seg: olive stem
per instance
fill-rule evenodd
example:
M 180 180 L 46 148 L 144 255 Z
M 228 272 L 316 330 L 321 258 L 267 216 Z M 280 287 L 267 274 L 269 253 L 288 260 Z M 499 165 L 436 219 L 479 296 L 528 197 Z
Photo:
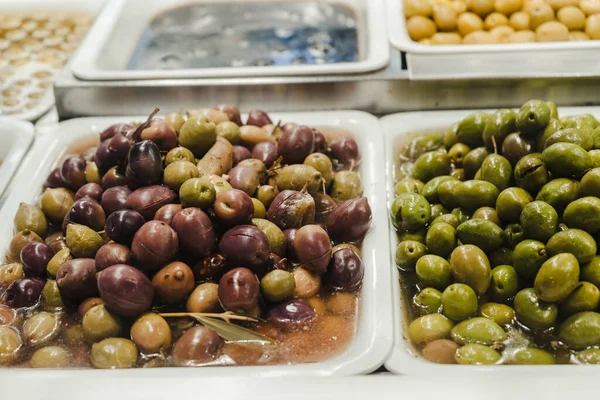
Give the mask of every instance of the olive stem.
M 132 135 L 132 139 L 136 142 L 141 138 L 141 135 L 142 131 L 148 127 L 154 117 L 160 110 L 159 108 L 155 108 L 151 114 L 150 112 L 150 114 L 145 122 L 139 125 Z
M 496 154 L 498 154 L 497 148 L 497 144 L 495 138 L 496 137 L 492 135 L 491 138 L 493 146 L 494 152 Z
M 177 313 L 160 313 L 157 315 L 164 317 L 190 317 L 194 318 L 199 317 L 206 317 L 222 319 L 226 322 L 231 323 L 231 321 L 240 321 L 255 322 L 259 322 L 259 320 L 255 318 L 236 314 L 230 311 L 222 313 L 191 313 L 187 312 Z

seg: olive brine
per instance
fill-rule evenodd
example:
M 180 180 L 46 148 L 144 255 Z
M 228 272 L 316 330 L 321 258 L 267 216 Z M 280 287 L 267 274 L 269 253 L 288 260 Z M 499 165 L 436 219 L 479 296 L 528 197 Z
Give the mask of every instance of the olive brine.
M 42 368 L 81 367 L 110 368 L 222 365 L 262 365 L 320 361 L 340 353 L 354 337 L 364 268 L 359 247 L 371 224 L 370 204 L 362 195 L 359 147 L 349 133 L 336 135 L 296 123 L 273 124 L 268 114 L 259 110 L 251 112 L 244 126 L 237 107 L 226 105 L 155 118 L 156 110 L 141 125 L 123 123 L 110 126 L 99 135 L 99 145 L 68 154 L 48 176 L 38 204 L 21 203 L 14 219 L 15 234 L 5 254 L 5 264 L 0 267 L 0 365 Z
M 455 124 L 443 135 L 425 134 L 414 137 L 402 147 L 396 171 L 395 196 L 391 208 L 391 218 L 398 235 L 395 263 L 400 270 L 402 291 L 408 315 L 407 337 L 427 360 L 447 364 L 600 364 L 600 259 L 597 243 L 600 233 L 600 124 L 591 114 L 561 117 L 553 102 L 530 100 L 517 111 L 501 109 L 493 113 L 475 112 Z

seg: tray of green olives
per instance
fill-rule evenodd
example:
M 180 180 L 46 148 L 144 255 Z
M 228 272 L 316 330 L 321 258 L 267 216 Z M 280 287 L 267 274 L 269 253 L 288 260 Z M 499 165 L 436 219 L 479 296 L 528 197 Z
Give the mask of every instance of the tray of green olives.
M 597 53 L 600 48 L 600 4 L 595 0 L 569 1 L 559 0 L 493 0 L 471 1 L 421 0 L 387 0 L 388 33 L 392 46 L 407 53 L 408 70 L 412 79 L 445 79 L 543 77 L 595 75 L 600 74 L 600 67 L 597 61 Z
M 455 367 L 441 364 L 467 364 L 479 371 L 514 369 L 497 365 L 563 364 L 600 364 L 600 314 L 598 308 L 600 297 L 600 259 L 597 242 L 600 231 L 600 193 L 598 186 L 600 171 L 600 108 L 558 108 L 551 102 L 532 100 L 516 110 L 455 111 L 396 114 L 382 118 L 387 141 L 388 201 L 390 205 L 392 261 L 395 266 L 395 348 L 385 367 L 399 373 L 430 373 L 432 368 L 456 371 Z
M 388 229 L 383 170 L 383 139 L 376 116 L 354 111 L 268 114 L 257 109 L 242 117 L 236 106 L 224 105 L 209 109 L 197 109 L 156 118 L 157 109 L 148 116 L 84 118 L 40 126 L 36 144 L 22 164 L 16 181 L 28 183 L 15 186 L 0 213 L 9 222 L 0 231 L 2 262 L 0 269 L 0 368 L 0 376 L 9 376 L 14 367 L 71 368 L 70 375 L 91 368 L 143 368 L 148 375 L 158 368 L 162 378 L 184 374 L 179 367 L 201 367 L 205 375 L 272 376 L 299 375 L 348 375 L 368 373 L 382 365 L 392 345 L 391 296 Z

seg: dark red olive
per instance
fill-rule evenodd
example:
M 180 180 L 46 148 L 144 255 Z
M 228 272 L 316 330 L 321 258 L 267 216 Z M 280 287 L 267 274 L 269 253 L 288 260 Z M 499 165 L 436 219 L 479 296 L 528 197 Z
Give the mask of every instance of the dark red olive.
M 240 126 L 242 125 L 241 117 L 239 108 L 233 105 L 225 104 L 221 104 L 214 107 L 212 108 L 218 110 L 228 115 L 229 120 L 235 123 Z
M 254 194 L 258 188 L 260 183 L 258 171 L 253 167 L 249 165 L 238 165 L 230 170 L 228 173 L 229 177 L 229 182 L 232 187 L 243 191 L 250 196 Z
M 193 269 L 196 280 L 200 281 L 209 280 L 216 280 L 220 278 L 224 272 L 227 266 L 226 260 L 221 254 L 216 253 L 210 255 L 206 257 L 195 265 Z
M 172 354 L 173 363 L 177 366 L 182 367 L 189 367 L 200 366 L 215 360 L 220 349 L 224 343 L 223 339 L 213 330 L 203 326 L 194 326 L 186 331 L 175 344 Z
M 126 159 L 130 149 L 134 142 L 127 134 L 132 130 L 128 130 L 125 134 L 120 133 L 115 135 L 107 141 L 108 149 L 116 158 L 118 165 L 124 165 L 125 159 Z
M 134 237 L 131 248 L 134 259 L 138 268 L 147 272 L 154 272 L 174 259 L 179 246 L 179 241 L 176 232 L 168 225 L 160 221 L 148 221 L 137 232 Z
M 111 138 L 117 134 L 118 133 L 124 134 L 129 130 L 133 128 L 131 125 L 124 123 L 119 123 L 111 125 L 107 128 L 101 133 L 100 134 L 100 141 L 102 142 Z
M 254 212 L 254 206 L 251 197 L 242 190 L 233 189 L 221 193 L 217 196 L 214 205 L 214 212 L 219 221 L 229 226 L 249 223 Z
M 97 252 L 95 258 L 96 271 L 101 271 L 113 265 L 122 264 L 131 264 L 132 255 L 130 250 L 127 246 L 116 243 L 109 243 L 102 246 Z
M 188 207 L 178 212 L 173 218 L 171 224 L 172 229 L 176 232 L 181 246 L 187 253 L 197 257 L 205 257 L 211 254 L 216 249 L 216 240 L 215 233 L 213 229 L 213 225 L 208 215 L 198 208 L 192 207 Z
M 315 135 L 314 148 L 314 152 L 316 152 L 326 154 L 327 152 L 328 144 L 326 139 L 323 133 L 318 130 L 313 128 L 313 131 Z
M 170 225 L 175 214 L 182 210 L 182 204 L 168 204 L 161 207 L 156 213 L 154 217 L 154 220 L 162 221 Z
M 178 145 L 177 133 L 173 127 L 166 121 L 160 118 L 156 118 L 151 121 L 150 126 L 144 129 L 141 134 L 141 140 L 150 140 L 156 144 L 161 151 L 169 151 Z
M 262 267 L 268 260 L 270 253 L 270 249 L 268 240 L 266 236 L 261 230 L 254 226 L 250 225 L 239 225 L 225 232 L 219 244 L 219 251 L 227 260 L 229 266 L 243 266 L 252 269 L 256 269 Z
M 23 266 L 23 271 L 26 277 L 46 277 L 46 268 L 48 263 L 55 254 L 51 247 L 44 243 L 38 242 L 30 242 L 22 248 L 20 255 L 20 259 Z
M 64 183 L 60 174 L 60 169 L 58 168 L 54 168 L 51 172 L 46 179 L 44 185 L 44 187 L 49 188 L 56 188 L 65 186 L 65 183 Z
M 244 314 L 255 314 L 257 310 L 260 293 L 260 285 L 257 277 L 252 271 L 246 268 L 235 268 L 223 275 L 219 282 L 218 293 L 219 302 L 224 310 Z
M 287 164 L 302 164 L 308 155 L 314 152 L 315 132 L 309 127 L 301 125 L 292 130 L 284 133 L 278 144 L 277 150 L 279 155 L 283 157 L 283 162 Z
M 125 317 L 135 317 L 145 312 L 151 307 L 154 296 L 154 293 L 151 281 L 139 270 L 128 265 L 114 265 L 102 271 L 97 274 L 98 290 L 102 299 L 107 307 L 116 314 Z
M 294 248 L 300 262 L 303 263 L 305 268 L 317 274 L 323 274 L 327 271 L 327 267 L 331 257 L 331 242 L 327 232 L 317 225 L 305 225 L 296 232 L 294 243 Z
M 274 306 L 269 310 L 269 320 L 284 329 L 295 329 L 304 327 L 311 324 L 314 320 L 316 316 L 315 310 L 303 299 L 293 299 Z
M 104 230 L 106 219 L 105 213 L 101 205 L 95 200 L 88 197 L 84 197 L 74 202 L 69 212 L 65 216 L 62 227 L 64 233 L 68 224 L 73 223 L 84 225 L 89 227 L 95 231 L 100 231 Z
M 119 167 L 112 167 L 104 174 L 102 178 L 101 185 L 104 190 L 117 186 L 126 186 L 126 178 Z
M 74 301 L 82 301 L 90 297 L 96 297 L 98 290 L 96 280 L 96 273 L 95 260 L 90 258 L 79 258 L 68 261 L 61 265 L 57 273 L 56 280 L 58 287 L 62 297 L 70 299 Z
M 334 288 L 334 289 L 346 291 L 354 291 L 358 289 L 362 282 L 364 274 L 364 266 L 360 257 L 350 248 L 341 248 L 333 253 L 325 278 L 328 284 Z
M 93 199 L 100 203 L 103 191 L 101 186 L 96 183 L 87 183 L 80 188 L 76 193 L 76 200 L 84 197 L 88 197 Z
M 137 211 L 148 221 L 152 220 L 158 209 L 167 204 L 173 203 L 177 196 L 172 190 L 164 186 L 155 185 L 138 189 L 131 193 L 128 198 L 126 204 L 127 208 Z
M 353 242 L 361 240 L 369 230 L 371 222 L 372 215 L 368 200 L 364 197 L 347 200 L 342 203 L 331 213 L 327 219 L 327 230 L 332 239 L 339 241 L 346 241 Z
M 310 194 L 291 190 L 284 190 L 277 195 L 269 207 L 267 215 L 268 220 L 276 224 L 279 228 L 283 230 L 291 228 L 298 228 L 308 224 L 313 224 L 315 220 L 315 202 Z
M 32 307 L 40 300 L 41 294 L 45 284 L 44 280 L 37 278 L 23 278 L 12 282 L 8 287 L 5 294 L 5 303 L 6 305 L 15 309 L 21 308 Z
M 357 142 L 352 137 L 344 137 L 333 140 L 331 143 L 328 150 L 328 154 L 331 159 L 337 161 L 338 169 L 343 168 L 347 169 L 357 165 L 360 160 L 360 154 Z
M 251 153 L 252 157 L 261 161 L 269 168 L 277 159 L 279 157 L 277 147 L 275 143 L 269 141 L 265 141 L 256 144 L 253 148 Z
M 105 190 L 103 194 L 102 193 L 101 203 L 106 215 L 110 215 L 114 212 L 125 209 L 127 199 L 131 193 L 131 190 L 125 186 L 115 186 Z
M 284 133 L 289 131 L 290 132 L 294 130 L 298 125 L 297 123 L 289 122 L 287 123 L 285 123 L 281 128 Z
M 126 173 L 127 184 L 131 188 L 154 185 L 160 183 L 162 172 L 162 161 L 159 147 L 152 140 L 143 140 L 132 145 L 129 152 Z
M 294 243 L 296 234 L 298 230 L 297 228 L 291 228 L 283 231 L 284 235 L 286 239 L 286 253 L 289 258 L 293 261 L 298 261 L 298 257 L 295 250 Z
M 95 162 L 100 172 L 104 172 L 117 165 L 118 161 L 116 155 L 110 152 L 108 145 L 109 139 L 101 142 L 97 148 L 94 156 Z
M 236 165 L 243 160 L 252 158 L 252 156 L 251 151 L 246 148 L 242 146 L 236 145 L 234 146 L 233 147 L 233 163 L 234 167 Z
M 145 220 L 143 216 L 137 212 L 132 210 L 119 210 L 109 215 L 106 221 L 105 230 L 110 239 L 118 243 L 130 246 L 133 240 L 135 233 L 145 224 Z
M 315 220 L 318 222 L 325 222 L 330 214 L 335 210 L 338 205 L 337 201 L 330 196 L 321 192 L 318 192 L 312 195 L 315 202 Z
M 63 163 L 60 169 L 60 173 L 62 181 L 71 189 L 75 191 L 77 190 L 86 183 L 85 171 L 86 167 L 86 162 L 82 158 L 73 156 L 66 159 Z
M 51 234 L 45 239 L 45 243 L 52 248 L 52 250 L 56 253 L 61 250 L 67 247 L 66 244 L 65 237 L 62 232 L 63 231 L 58 231 L 52 234 Z
M 502 144 L 502 154 L 511 164 L 514 167 L 519 160 L 524 156 L 531 153 L 533 146 L 534 148 L 535 141 L 522 136 L 518 133 L 510 133 L 504 140 Z
M 262 127 L 269 124 L 272 124 L 272 120 L 270 118 L 267 113 L 261 110 L 254 110 L 249 113 L 248 119 L 246 123 L 246 125 L 252 125 L 260 127 Z

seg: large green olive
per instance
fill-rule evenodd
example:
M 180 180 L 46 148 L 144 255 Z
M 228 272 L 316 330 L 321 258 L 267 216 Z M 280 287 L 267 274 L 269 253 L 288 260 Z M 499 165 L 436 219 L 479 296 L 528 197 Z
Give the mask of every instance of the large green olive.
M 550 107 L 544 102 L 540 100 L 530 100 L 523 105 L 519 111 L 516 118 L 516 125 L 521 134 L 525 136 L 534 137 L 545 129 L 551 120 L 552 113 Z
M 35 206 L 21 202 L 14 218 L 14 227 L 15 231 L 19 232 L 27 229 L 35 233 L 42 238 L 46 236 L 48 229 L 48 222 L 42 210 Z
M 455 180 L 449 179 L 451 180 L 445 180 L 438 185 L 437 194 L 440 202 L 444 205 L 450 207 L 459 207 L 459 200 L 455 192 L 457 187 L 461 186 L 461 181 Z
M 419 307 L 423 314 L 427 314 L 438 313 L 442 304 L 442 293 L 434 288 L 423 288 L 414 298 L 414 304 Z
M 215 142 L 217 137 L 216 126 L 213 121 L 209 121 L 206 117 L 198 116 L 192 116 L 184 123 L 180 130 L 179 137 L 179 144 L 192 152 L 196 158 L 200 158 L 204 156 Z
M 106 338 L 117 336 L 121 333 L 122 325 L 120 319 L 109 311 L 102 303 L 93 307 L 85 313 L 82 322 L 83 336 L 91 343 L 98 342 Z
M 600 197 L 600 168 L 594 168 L 586 173 L 582 178 L 578 187 L 580 189 L 578 194 L 582 196 L 591 196 Z M 570 200 L 572 201 L 576 199 Z
M 545 242 L 556 232 L 558 224 L 558 215 L 555 209 L 550 205 L 542 201 L 533 201 L 524 207 L 520 217 L 520 223 L 527 238 Z
M 473 288 L 478 295 L 484 294 L 487 290 L 490 284 L 491 278 L 491 268 L 486 254 L 479 248 L 473 245 L 460 245 L 452 253 L 450 257 L 450 265 L 455 281 L 460 283 L 464 283 Z
M 103 369 L 111 369 L 130 368 L 136 365 L 138 357 L 138 351 L 135 345 L 131 340 L 120 338 L 108 338 L 92 345 L 91 356 L 92 365 L 96 368 Z
M 46 283 L 42 291 L 42 302 L 43 308 L 47 311 L 56 311 L 64 307 L 61 295 L 57 284 L 55 280 L 49 279 Z
M 560 325 L 557 331 L 557 336 L 567 345 L 572 349 L 579 350 L 592 346 L 596 346 L 600 345 L 600 314 L 588 311 L 586 312 L 581 312 L 571 316 Z
M 576 288 L 571 293 L 559 306 L 561 312 L 566 315 L 572 315 L 579 312 L 596 310 L 600 301 L 600 291 L 596 285 L 588 282 L 580 282 Z
M 570 253 L 576 257 L 579 264 L 584 264 L 590 262 L 596 254 L 597 250 L 597 246 L 593 237 L 585 231 L 578 229 L 566 229 L 568 230 L 561 231 L 553 235 L 546 244 L 547 251 L 549 256 L 553 256 L 562 253 Z
M 202 177 L 200 178 L 192 178 L 185 181 L 181 186 L 179 190 L 179 194 L 181 203 L 184 208 L 191 207 L 197 207 L 202 209 L 206 209 L 214 204 L 216 196 L 216 191 L 213 185 L 207 177 Z
M 197 167 L 194 163 L 187 161 L 175 161 L 167 166 L 164 171 L 164 175 L 163 180 L 165 185 L 175 191 L 179 191 L 182 184 L 189 179 L 193 178 L 197 178 L 201 175 Z
M 513 309 L 509 306 L 505 304 L 495 303 L 486 303 L 481 306 L 479 310 L 478 315 L 490 319 L 499 325 L 509 325 L 513 323 L 515 317 L 515 313 Z
M 456 362 L 459 364 L 467 364 L 482 365 L 495 364 L 499 362 L 502 356 L 496 351 L 490 347 L 475 343 L 470 343 L 456 350 L 454 357 Z
M 505 222 L 511 223 L 518 222 L 523 209 L 523 208 L 533 200 L 530 194 L 523 189 L 516 187 L 511 187 L 502 191 L 499 195 L 496 201 L 496 209 L 498 217 Z
M 62 224 L 64 218 L 71 208 L 75 200 L 75 195 L 70 190 L 63 188 L 47 188 L 45 191 L 40 200 L 41 208 L 47 218 L 54 224 Z
M 441 202 L 438 193 L 438 189 L 441 183 L 448 180 L 457 180 L 449 175 L 443 175 L 434 178 L 428 181 L 421 189 L 419 193 L 427 199 L 432 204 Z
M 542 155 L 539 153 L 534 153 L 523 156 L 516 164 L 514 169 L 515 185 L 521 188 L 532 194 L 536 194 L 550 179 L 550 175 L 546 166 L 542 160 Z
M 580 266 L 580 276 L 581 280 L 590 282 L 596 286 L 600 287 L 600 256 L 595 256 L 590 262 L 584 265 Z
M 331 197 L 339 201 L 343 201 L 353 199 L 361 196 L 363 190 L 359 173 L 352 171 L 341 171 L 336 173 L 333 179 L 331 191 Z M 279 187 L 280 191 L 285 188 Z M 309 192 L 313 192 L 310 189 Z
M 579 263 L 574 255 L 567 253 L 562 253 L 549 258 L 541 267 L 536 276 L 534 283 L 534 288 L 536 293 L 540 300 L 550 302 L 558 302 L 566 299 L 575 288 L 579 281 Z
M 545 147 L 548 147 L 555 143 L 564 142 L 568 143 L 572 143 L 580 146 L 584 149 L 588 151 L 593 148 L 593 139 L 591 134 L 591 130 L 587 129 L 571 128 L 566 128 L 557 131 L 547 138 L 544 144 Z
M 458 200 L 460 206 L 468 210 L 473 211 L 483 206 L 493 207 L 495 206 L 497 198 L 500 192 L 496 186 L 490 182 L 479 180 L 468 180 L 470 181 L 461 182 L 454 190 L 454 195 Z
M 456 283 L 447 287 L 442 294 L 442 311 L 445 316 L 455 321 L 460 321 L 468 318 L 472 316 L 477 312 L 478 304 L 477 296 L 471 287 L 460 283 Z
M 424 255 L 416 263 L 416 273 L 423 285 L 433 287 L 439 289 L 444 289 L 450 284 L 452 277 L 452 272 L 449 263 L 442 257 L 434 255 Z
M 0 365 L 10 364 L 17 358 L 22 347 L 22 340 L 17 330 L 11 327 L 7 326 L 0 326 Z M 450 328 L 448 328 L 449 333 Z
M 523 348 L 514 353 L 513 358 L 511 361 L 512 364 L 523 365 L 546 365 L 555 364 L 555 360 L 553 355 L 545 350 L 534 348 Z
M 184 147 L 175 147 L 168 152 L 165 158 L 165 165 L 169 165 L 175 162 L 180 161 L 186 161 L 194 163 L 195 159 L 194 155 L 191 151 Z
M 430 219 L 431 213 L 429 202 L 421 195 L 414 193 L 406 193 L 397 197 L 392 204 L 391 213 L 392 223 L 399 229 L 414 231 L 425 226 Z
M 99 234 L 87 226 L 76 224 L 68 224 L 66 230 L 66 243 L 72 255 L 78 258 L 93 258 L 98 250 L 104 245 L 104 241 Z
M 163 349 L 167 349 L 171 344 L 171 331 L 169 326 L 164 318 L 155 313 L 148 313 L 143 315 L 134 322 L 130 331 L 130 335 L 132 340 L 140 351 L 146 353 L 156 353 Z
M 71 356 L 67 350 L 61 347 L 55 346 L 47 346 L 36 351 L 32 356 L 30 362 L 29 362 L 32 368 L 64 368 L 69 366 L 71 360 Z
M 400 195 L 404 193 L 420 193 L 424 185 L 422 181 L 416 179 L 410 178 L 405 178 L 398 181 L 395 185 L 394 189 L 395 195 Z
M 470 147 L 465 144 L 461 143 L 456 143 L 448 150 L 448 154 L 451 160 L 454 167 L 458 168 L 462 167 L 463 160 L 466 155 L 471 151 Z
M 476 246 L 485 252 L 488 253 L 500 247 L 503 242 L 503 233 L 502 229 L 492 222 L 481 219 L 471 219 L 461 224 L 460 224 L 456 230 L 456 238 L 463 244 L 471 244 Z
M 600 232 L 600 199 L 596 197 L 588 196 L 576 200 L 570 203 L 565 209 L 563 216 L 564 223 L 570 228 L 574 228 L 581 229 L 591 234 L 595 234 Z
M 295 287 L 295 280 L 292 273 L 282 270 L 273 270 L 264 276 L 261 280 L 260 285 L 263 296 L 267 301 L 274 302 L 280 302 L 286 300 L 291 299 L 293 295 Z
M 543 330 L 552 327 L 556 321 L 558 314 L 558 308 L 555 304 L 541 302 L 533 288 L 522 289 L 515 297 L 514 302 L 515 311 L 518 321 L 529 328 L 536 330 Z
M 482 164 L 486 157 L 490 154 L 485 147 L 479 147 L 470 151 L 463 159 L 463 164 L 464 174 L 466 179 L 473 179 L 476 173 L 480 168 Z
M 492 345 L 496 343 L 500 343 L 506 340 L 507 336 L 504 330 L 497 323 L 490 319 L 482 317 L 474 317 L 461 322 L 454 326 L 451 331 L 451 336 L 454 341 L 463 345 L 471 343 L 476 343 L 486 345 Z
M 574 179 L 562 178 L 554 179 L 544 185 L 538 193 L 536 197 L 536 200 L 544 201 L 552 206 L 559 214 L 563 213 L 567 205 L 579 197 L 580 187 L 580 183 Z
M 327 155 L 320 153 L 312 153 L 304 159 L 304 164 L 311 166 L 321 173 L 322 178 L 325 180 L 325 184 L 327 188 L 333 179 L 333 168 L 331 160 Z
M 426 182 L 437 176 L 450 174 L 451 168 L 451 164 L 449 154 L 439 151 L 431 151 L 423 154 L 415 161 L 412 176 L 414 178 Z
M 519 276 L 528 279 L 533 279 L 536 275 L 543 263 L 547 260 L 548 256 L 544 243 L 534 240 L 524 240 L 515 246 L 512 255 L 512 264 Z
M 59 323 L 57 315 L 49 312 L 40 312 L 33 315 L 28 319 L 25 322 L 23 326 L 23 337 L 25 341 L 33 345 L 41 345 L 47 343 L 57 335 L 59 330 Z
M 481 175 L 480 179 L 492 183 L 501 191 L 505 189 L 511 185 L 513 172 L 512 166 L 508 160 L 502 156 L 497 154 L 489 154 L 480 167 Z
M 431 341 L 444 338 L 449 337 L 453 324 L 449 319 L 439 314 L 429 314 L 420 317 L 411 322 L 408 327 L 408 335 L 413 343 L 419 346 L 423 346 Z
M 445 257 L 449 256 L 456 246 L 456 229 L 451 225 L 444 222 L 440 222 L 431 225 L 426 234 L 426 244 L 429 253 L 440 256 Z
M 592 168 L 592 161 L 588 152 L 581 147 L 575 144 L 562 142 L 553 144 L 545 149 L 542 154 L 542 159 L 548 170 L 556 177 L 569 177 L 578 178 L 582 176 L 588 169 Z
M 487 120 L 482 134 L 484 143 L 487 149 L 491 152 L 501 149 L 503 142 L 507 135 L 517 130 L 516 125 L 516 114 L 513 110 L 507 109 L 500 109 L 493 114 Z
M 519 279 L 516 270 L 512 266 L 506 265 L 500 265 L 491 270 L 491 279 L 490 290 L 493 300 L 501 302 L 506 302 L 517 294 L 519 286 Z
M 459 142 L 467 145 L 473 148 L 483 145 L 483 133 L 487 122 L 490 118 L 489 114 L 482 112 L 476 112 L 464 118 L 459 122 L 456 133 Z
M 395 262 L 398 268 L 405 271 L 414 270 L 417 262 L 420 258 L 426 254 L 426 248 L 425 244 L 412 240 L 406 240 L 400 242 L 397 247 L 395 255 Z

